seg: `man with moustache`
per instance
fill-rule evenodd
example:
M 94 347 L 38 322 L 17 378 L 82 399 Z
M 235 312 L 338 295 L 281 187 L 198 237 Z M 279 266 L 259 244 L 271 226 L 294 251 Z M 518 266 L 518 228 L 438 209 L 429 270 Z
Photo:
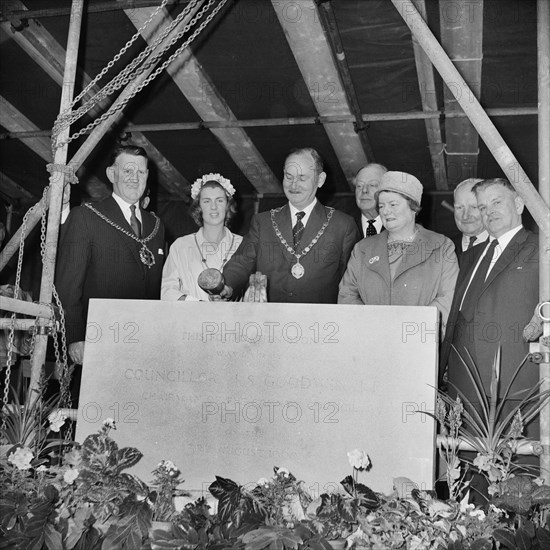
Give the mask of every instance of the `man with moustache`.
M 344 272 L 353 246 L 360 238 L 358 229 L 351 216 L 321 204 L 316 198 L 316 191 L 325 183 L 326 177 L 321 158 L 315 149 L 309 148 L 293 150 L 284 161 L 283 190 L 289 202 L 282 207 L 255 215 L 251 222 L 250 230 L 233 256 L 226 265 L 223 272 L 226 285 L 221 297 L 226 299 L 241 293 L 249 282 L 250 275 L 259 272 L 267 277 L 267 301 L 274 302 L 316 303 L 336 303 L 339 283 Z
M 472 190 L 475 184 L 483 180 L 475 178 L 469 178 L 459 183 L 454 190 L 454 217 L 457 228 L 461 231 L 461 236 L 454 241 L 456 254 L 460 264 L 463 252 L 475 246 L 485 242 L 488 238 L 488 234 L 484 227 L 478 207 L 476 197 Z
M 388 170 L 383 165 L 375 163 L 370 163 L 362 168 L 358 171 L 354 180 L 356 202 L 359 209 L 359 213 L 355 218 L 362 237 L 374 236 L 384 230 L 381 219 L 376 207 L 375 195 L 380 185 L 381 178 Z

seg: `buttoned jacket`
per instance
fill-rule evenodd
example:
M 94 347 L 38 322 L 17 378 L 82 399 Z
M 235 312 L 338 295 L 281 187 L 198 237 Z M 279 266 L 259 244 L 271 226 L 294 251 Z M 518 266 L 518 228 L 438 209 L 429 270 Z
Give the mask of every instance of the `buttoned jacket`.
M 327 224 L 319 238 L 306 254 L 298 260 L 305 270 L 302 278 L 295 278 L 291 273 L 292 266 L 297 263 L 295 255 L 289 249 L 293 246 L 292 225 L 289 204 L 280 208 L 258 214 L 252 218 L 250 229 L 236 252 L 228 262 L 223 271 L 226 283 L 238 293 L 245 289 L 249 281 L 249 275 L 258 271 L 266 275 L 268 280 L 268 302 L 322 303 L 336 303 L 339 282 L 346 267 L 352 248 L 359 238 L 359 232 L 352 217 L 337 210 L 331 211 L 317 200 L 303 232 L 297 254 L 302 254 L 317 236 L 325 224 Z
M 155 263 L 149 268 L 140 260 L 140 250 L 143 246 L 100 217 L 86 206 L 80 206 L 71 210 L 68 219 L 62 227 L 56 271 L 56 285 L 65 313 L 68 343 L 84 341 L 89 299 L 94 298 L 137 299 L 158 299 L 160 295 L 161 276 L 164 259 L 164 226 L 160 221 L 157 233 L 145 244 L 153 255 Z M 133 235 L 133 231 L 116 202 L 111 196 L 93 205 L 95 209 L 121 228 Z M 153 232 L 157 219 L 150 213 L 141 208 L 142 226 L 142 236 L 145 238 Z
M 354 248 L 339 289 L 338 303 L 350 304 L 436 306 L 441 314 L 442 323 L 445 323 L 449 313 L 458 272 L 458 266 L 453 243 L 446 237 L 417 225 L 417 233 L 415 239 L 406 245 L 401 262 L 397 267 L 392 281 L 387 248 L 389 232 L 385 231 L 377 235 L 363 239 Z
M 460 347 L 457 351 L 465 358 L 467 349 L 481 373 L 485 390 L 489 391 L 491 372 L 497 348 L 501 346 L 501 360 L 499 393 L 502 395 L 515 371 L 526 356 L 529 348 L 522 338 L 523 329 L 532 318 L 539 296 L 539 253 L 538 236 L 522 228 L 514 236 L 494 265 L 488 275 L 475 308 L 473 319 L 456 344 Z M 441 348 L 440 359 L 440 376 L 442 375 L 448 362 L 461 304 L 473 271 L 487 244 L 476 246 L 463 253 L 461 266 L 444 341 Z M 533 364 L 527 364 L 518 374 L 514 383 L 514 388 L 519 389 L 530 387 L 538 381 L 538 370 Z M 460 368 L 460 372 L 449 372 L 449 379 L 456 385 L 461 385 L 463 381 L 469 382 L 466 371 Z

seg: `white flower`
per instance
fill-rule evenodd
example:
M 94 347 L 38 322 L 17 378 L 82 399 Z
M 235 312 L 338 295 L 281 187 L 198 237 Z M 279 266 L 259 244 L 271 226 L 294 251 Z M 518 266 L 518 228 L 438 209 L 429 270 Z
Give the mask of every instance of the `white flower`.
M 79 472 L 76 468 L 72 468 L 68 470 L 67 470 L 64 475 L 63 477 L 64 481 L 68 484 L 72 484 L 79 474 Z
M 68 417 L 59 410 L 55 410 L 48 416 L 48 420 L 50 423 L 50 430 L 55 432 L 59 432 L 61 427 L 65 421 Z
M 267 478 L 263 477 L 256 482 L 258 486 L 262 486 L 265 487 L 269 486 L 270 482 Z
M 103 422 L 103 426 L 107 428 L 114 429 L 116 429 L 116 423 L 114 419 L 112 418 L 106 418 Z
M 347 453 L 349 462 L 352 467 L 359 470 L 368 468 L 372 464 L 367 454 L 362 450 L 356 449 Z
M 469 514 L 471 517 L 475 517 L 479 518 L 482 522 L 485 518 L 485 513 L 480 509 L 476 509 L 478 510 L 473 510 L 469 512 Z
M 191 197 L 194 201 L 199 195 L 202 187 L 206 182 L 211 181 L 215 181 L 222 186 L 229 196 L 233 196 L 235 192 L 235 188 L 231 184 L 229 179 L 225 178 L 219 174 L 210 173 L 202 176 L 203 177 L 196 179 L 191 188 Z
M 281 467 L 277 469 L 277 475 L 281 475 L 284 477 L 288 478 L 290 474 L 289 470 L 288 469 L 284 467 Z
M 26 447 L 18 447 L 14 452 L 9 455 L 8 461 L 14 465 L 20 470 L 27 470 L 31 468 L 31 462 L 34 457 L 34 455 L 32 451 Z
M 163 468 L 167 470 L 175 470 L 177 469 L 175 465 L 172 461 L 168 460 L 163 460 L 159 463 L 158 467 L 161 468 Z
M 364 533 L 361 528 L 362 527 L 358 527 L 355 531 L 346 538 L 346 547 L 350 548 L 351 547 L 358 541 L 360 541 L 364 539 Z
M 464 498 L 464 499 L 460 501 L 460 511 L 464 512 L 464 513 L 468 512 L 469 513 L 473 510 L 475 509 L 475 505 L 473 504 L 468 503 L 466 498 Z
M 40 465 L 36 470 L 37 473 L 43 473 L 48 471 L 48 468 L 44 465 Z

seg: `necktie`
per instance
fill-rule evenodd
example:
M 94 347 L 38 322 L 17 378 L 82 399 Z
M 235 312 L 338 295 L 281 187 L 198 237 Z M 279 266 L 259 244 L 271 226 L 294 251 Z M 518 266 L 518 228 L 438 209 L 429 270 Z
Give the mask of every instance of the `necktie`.
M 296 250 L 300 242 L 303 230 L 304 230 L 304 226 L 301 220 L 305 216 L 305 212 L 297 212 L 296 217 L 297 217 L 297 221 L 293 228 L 293 235 L 294 249 Z
M 476 236 L 470 236 L 469 239 L 469 243 L 467 249 L 467 250 L 471 249 L 474 245 L 475 239 L 476 241 Z
M 136 206 L 131 204 L 130 208 L 131 212 L 130 220 L 130 224 L 134 232 L 138 238 L 141 238 L 141 224 L 137 218 L 135 212 Z
M 469 322 L 473 319 L 476 305 L 481 294 L 485 281 L 494 253 L 495 248 L 498 244 L 498 240 L 494 239 L 490 244 L 485 255 L 479 265 L 478 268 L 467 289 L 460 310 L 466 321 Z
M 375 220 L 373 219 L 369 219 L 371 220 L 367 220 L 368 225 L 365 232 L 365 236 L 368 237 L 378 234 L 375 226 L 374 225 Z

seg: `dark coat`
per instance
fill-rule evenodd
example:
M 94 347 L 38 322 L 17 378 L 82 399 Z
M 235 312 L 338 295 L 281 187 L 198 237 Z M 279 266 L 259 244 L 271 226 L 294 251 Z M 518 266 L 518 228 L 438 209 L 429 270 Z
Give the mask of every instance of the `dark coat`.
M 161 277 L 164 258 L 164 227 L 161 221 L 155 236 L 145 244 L 155 257 L 155 264 L 149 268 L 141 262 L 139 252 L 142 245 L 112 226 L 84 205 L 71 210 L 68 219 L 62 227 L 56 272 L 56 285 L 65 313 L 68 343 L 84 341 L 89 299 L 94 298 L 133 299 L 159 299 Z M 131 228 L 117 203 L 111 196 L 93 205 L 96 209 L 117 225 L 132 233 Z M 141 209 L 142 222 L 142 236 L 147 237 L 154 229 L 157 220 L 151 213 Z
M 288 204 L 281 208 L 258 214 L 253 217 L 249 231 L 234 255 L 225 266 L 224 273 L 226 284 L 230 286 L 238 293 L 245 289 L 248 284 L 250 274 L 260 271 L 268 277 L 268 302 L 321 303 L 336 303 L 339 283 L 344 272 L 352 249 L 361 236 L 352 217 L 335 209 L 323 234 L 311 249 L 300 261 L 305 270 L 304 276 L 298 280 L 291 275 L 292 265 L 296 263 L 296 259 L 285 247 L 276 233 L 271 218 L 271 212 L 282 236 L 291 247 L 293 242 L 290 209 Z M 311 213 L 303 233 L 298 253 L 309 245 L 327 220 L 328 209 L 318 201 Z
M 480 372 L 485 391 L 489 396 L 492 367 L 497 349 L 501 345 L 501 361 L 499 395 L 502 396 L 509 383 L 513 373 L 528 352 L 528 344 L 522 340 L 522 330 L 532 318 L 539 296 L 539 252 L 538 237 L 522 228 L 512 239 L 490 272 L 476 306 L 473 321 L 465 324 L 460 321 L 459 308 L 473 270 L 486 245 L 476 246 L 464 253 L 445 335 L 440 354 L 440 376 L 448 364 L 448 379 L 473 400 L 477 400 L 465 369 L 452 346 L 465 358 L 467 349 Z M 532 387 L 539 379 L 538 367 L 528 362 L 522 369 L 513 384 L 512 391 Z

